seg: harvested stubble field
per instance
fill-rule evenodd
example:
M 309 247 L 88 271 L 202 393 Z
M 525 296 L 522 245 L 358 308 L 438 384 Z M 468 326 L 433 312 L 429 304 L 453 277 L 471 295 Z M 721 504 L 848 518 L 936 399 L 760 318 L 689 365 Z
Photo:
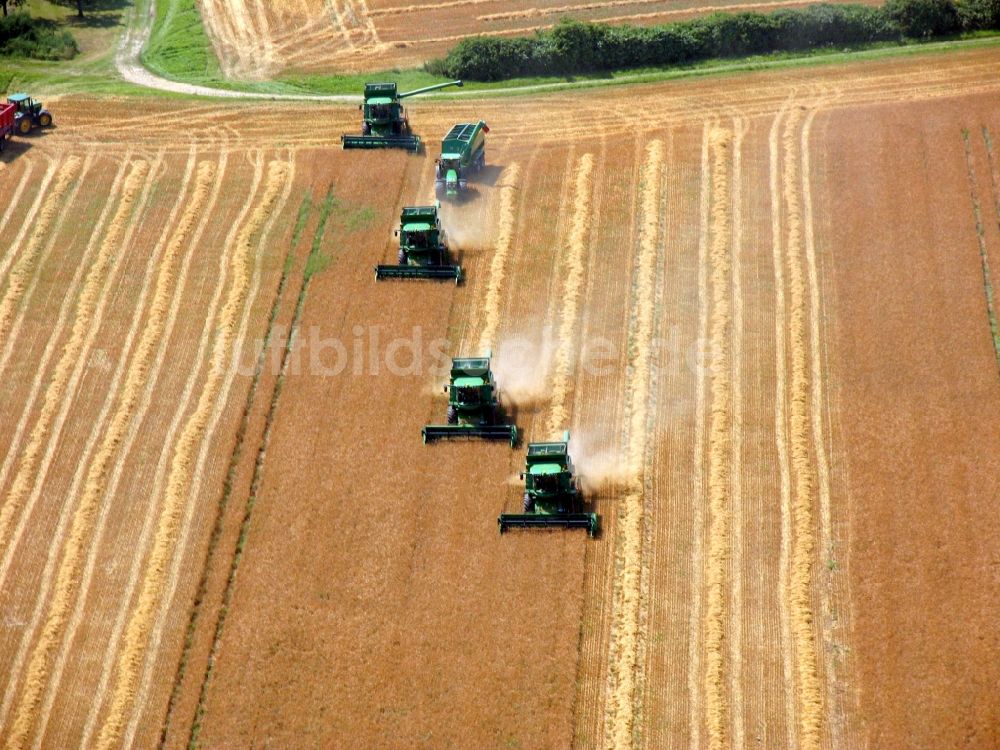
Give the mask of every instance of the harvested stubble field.
M 412 122 L 431 142 L 455 121 L 481 116 L 489 122 L 488 169 L 473 201 L 445 212 L 468 281 L 462 285 L 373 281 L 372 265 L 393 259 L 392 231 L 400 206 L 432 198 L 433 161 L 396 152 L 340 152 L 339 133 L 357 128 L 354 108 L 322 108 L 317 117 L 294 117 L 301 105 L 142 101 L 126 119 L 110 99 L 62 98 L 59 128 L 5 152 L 0 178 L 17 199 L 0 212 L 0 232 L 11 241 L 0 259 L 0 370 L 3 374 L 0 483 L 0 661 L 5 681 L 0 726 L 5 747 L 286 747 L 988 747 L 997 745 L 997 529 L 1000 381 L 984 287 L 1000 266 L 1000 92 L 995 51 L 939 57 L 534 98 L 414 104 Z M 419 427 L 443 417 L 442 374 L 429 371 L 434 354 L 475 354 L 494 350 L 500 387 L 527 441 L 572 431 L 577 462 L 604 529 L 596 541 L 574 532 L 496 533 L 495 514 L 519 507 L 523 450 L 484 444 L 421 445 Z M 650 107 L 626 118 L 617 104 L 640 94 Z M 578 113 L 565 132 L 551 129 L 552 116 L 571 107 Z
M 662 24 L 722 11 L 764 11 L 807 5 L 809 0 L 702 0 L 576 0 L 447 0 L 297 0 L 269 4 L 254 0 L 201 0 L 198 4 L 208 34 L 225 74 L 237 79 L 261 80 L 286 72 L 332 72 L 381 70 L 419 66 L 430 59 L 442 56 L 459 41 L 473 35 L 499 36 L 526 35 L 552 26 L 562 17 L 621 24 L 645 25 Z

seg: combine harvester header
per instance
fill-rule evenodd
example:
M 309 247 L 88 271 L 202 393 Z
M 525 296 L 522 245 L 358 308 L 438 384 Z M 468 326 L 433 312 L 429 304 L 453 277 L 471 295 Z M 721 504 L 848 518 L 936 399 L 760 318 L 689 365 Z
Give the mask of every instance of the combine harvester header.
M 597 514 L 584 512 L 583 505 L 573 472 L 572 462 L 568 452 L 569 431 L 563 433 L 563 442 L 530 443 L 527 450 L 526 469 L 520 476 L 526 481 L 523 502 L 523 514 L 501 513 L 498 518 L 500 534 L 512 528 L 543 528 L 554 527 L 587 529 L 591 537 L 599 532 L 599 519 Z
M 400 227 L 396 233 L 399 237 L 398 265 L 378 265 L 375 270 L 376 280 L 388 278 L 407 279 L 425 279 L 454 280 L 457 285 L 462 279 L 461 266 L 449 264 L 449 252 L 445 240 L 445 234 L 438 215 L 439 205 L 403 207 L 400 218 Z
M 490 366 L 490 354 L 484 357 L 472 358 L 453 358 L 449 385 L 445 385 L 445 391 L 450 395 L 446 416 L 447 425 L 427 425 L 421 431 L 425 443 L 443 439 L 463 438 L 508 441 L 513 448 L 517 443 L 518 432 L 515 425 L 500 424 L 501 414 L 499 395 Z
M 441 154 L 436 167 L 436 189 L 438 194 L 450 197 L 456 197 L 467 189 L 469 177 L 483 169 L 485 165 L 485 136 L 489 131 L 489 127 L 481 120 L 476 123 L 461 123 L 453 126 L 442 141 Z
M 397 92 L 396 82 L 376 83 L 366 83 L 364 91 L 364 103 L 358 107 L 363 112 L 361 135 L 341 135 L 343 149 L 376 148 L 403 148 L 415 153 L 421 150 L 421 141 L 419 137 L 412 134 L 405 110 L 400 100 L 409 97 L 452 86 L 463 86 L 461 79 L 401 93 Z

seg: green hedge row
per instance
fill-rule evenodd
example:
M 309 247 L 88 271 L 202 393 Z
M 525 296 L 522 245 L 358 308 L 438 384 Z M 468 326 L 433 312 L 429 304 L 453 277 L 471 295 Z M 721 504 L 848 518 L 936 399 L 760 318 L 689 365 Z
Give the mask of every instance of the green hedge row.
M 0 56 L 26 57 L 47 60 L 70 59 L 79 52 L 76 41 L 68 31 L 59 28 L 54 22 L 32 17 L 24 12 L 16 12 L 6 16 L 0 16 Z
M 475 37 L 463 40 L 442 59 L 429 62 L 426 67 L 431 72 L 453 78 L 487 81 L 534 75 L 563 75 L 640 67 L 676 65 L 700 60 L 802 50 L 828 46 L 849 46 L 908 39 L 924 39 L 972 31 L 1000 29 L 1000 0 L 889 0 L 884 6 L 818 4 L 796 9 L 782 9 L 769 13 L 716 14 L 686 21 L 651 27 L 614 26 L 563 19 L 552 29 L 524 38 Z

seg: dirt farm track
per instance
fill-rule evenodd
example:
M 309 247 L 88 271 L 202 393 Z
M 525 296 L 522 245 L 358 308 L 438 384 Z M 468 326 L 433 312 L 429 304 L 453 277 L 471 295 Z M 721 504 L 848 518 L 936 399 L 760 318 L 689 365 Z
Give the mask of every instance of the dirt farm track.
M 824 748 L 995 748 L 1000 746 L 1000 515 L 1000 360 L 990 329 L 1000 275 L 1000 52 L 978 51 L 511 99 L 414 101 L 410 121 L 430 144 L 428 155 L 340 150 L 339 134 L 357 131 L 356 107 L 292 104 L 68 97 L 51 102 L 58 128 L 11 144 L 0 160 L 0 236 L 0 649 L 0 742 L 4 748 Z M 580 532 L 496 533 L 497 512 L 519 508 L 524 444 L 421 444 L 419 427 L 444 416 L 443 377 L 432 360 L 494 350 L 498 381 L 526 442 L 571 432 L 574 455 L 603 532 L 593 541 Z M 454 121 L 488 121 L 487 171 L 472 200 L 445 213 L 467 279 L 462 285 L 374 281 L 372 266 L 394 257 L 392 230 L 401 206 L 432 199 L 434 142 Z

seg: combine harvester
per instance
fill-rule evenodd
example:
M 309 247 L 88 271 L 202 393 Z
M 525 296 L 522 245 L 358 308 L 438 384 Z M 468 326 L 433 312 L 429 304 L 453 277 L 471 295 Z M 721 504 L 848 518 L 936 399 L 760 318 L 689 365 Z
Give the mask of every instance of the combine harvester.
M 19 93 L 8 96 L 8 104 L 15 105 L 15 131 L 21 135 L 27 135 L 36 127 L 44 128 L 52 126 L 53 120 L 51 113 L 43 107 L 42 103 L 33 100 L 28 94 Z
M 376 280 L 389 278 L 412 279 L 453 279 L 457 285 L 462 279 L 461 266 L 448 264 L 449 253 L 445 240 L 445 234 L 438 215 L 439 204 L 427 206 L 403 207 L 400 219 L 400 227 L 396 232 L 400 239 L 397 265 L 376 265 L 375 270 Z
M 436 174 L 436 191 L 438 196 L 457 197 L 467 190 L 470 176 L 482 170 L 485 165 L 485 134 L 490 131 L 484 120 L 476 123 L 462 123 L 454 125 L 442 141 L 440 157 L 437 161 Z
M 426 425 L 421 432 L 425 443 L 443 439 L 461 438 L 495 440 L 507 440 L 513 449 L 517 441 L 518 432 L 515 425 L 500 424 L 501 412 L 499 396 L 490 366 L 490 354 L 484 357 L 476 358 L 453 358 L 449 385 L 445 386 L 445 391 L 450 395 L 446 416 L 447 425 Z
M 557 527 L 566 528 L 586 528 L 590 536 L 595 536 L 599 530 L 599 518 L 597 514 L 584 512 L 581 498 L 573 473 L 572 461 L 568 453 L 569 432 L 564 432 L 562 442 L 532 443 L 528 445 L 525 472 L 520 475 L 525 481 L 523 506 L 524 512 L 520 514 L 501 513 L 498 518 L 499 530 L 501 534 L 511 528 Z
M 452 86 L 463 86 L 461 79 L 398 94 L 396 83 L 365 83 L 364 102 L 359 108 L 363 113 L 361 135 L 341 135 L 343 149 L 376 148 L 401 148 L 417 153 L 421 148 L 421 139 L 411 133 L 409 122 L 403 106 L 400 102 L 401 99 Z

